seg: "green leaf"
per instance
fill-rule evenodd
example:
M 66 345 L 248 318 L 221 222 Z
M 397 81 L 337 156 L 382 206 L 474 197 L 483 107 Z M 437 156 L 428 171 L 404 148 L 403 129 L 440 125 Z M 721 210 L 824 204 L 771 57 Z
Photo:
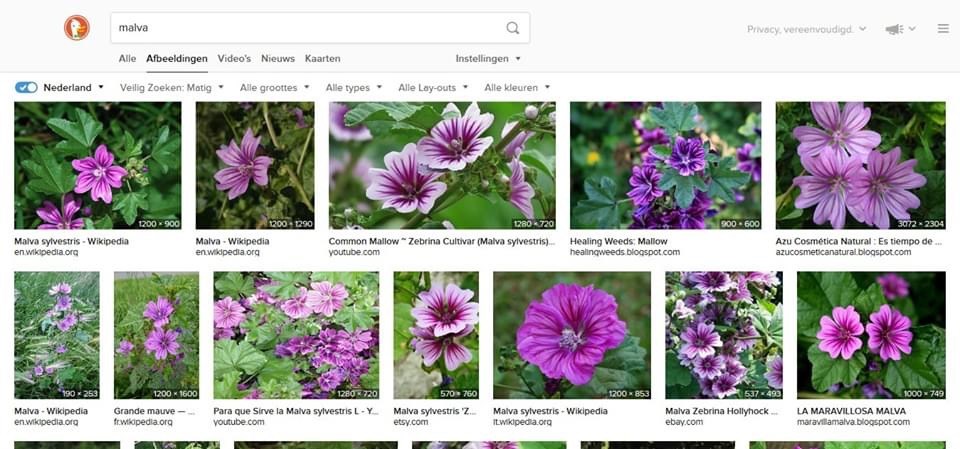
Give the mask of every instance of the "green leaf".
M 856 351 L 851 359 L 847 360 L 840 358 L 832 359 L 829 354 L 820 350 L 817 345 L 813 344 L 809 347 L 807 356 L 812 366 L 811 383 L 818 392 L 825 392 L 833 385 L 839 383 L 846 385 L 853 385 L 866 363 L 866 358 L 862 350 Z
M 399 134 L 405 136 L 425 135 L 434 125 L 442 120 L 440 114 L 430 106 L 420 106 L 402 102 L 388 102 L 384 103 L 361 103 L 350 110 L 345 116 L 344 121 L 347 126 L 367 125 L 373 135 Z
M 237 299 L 241 297 L 247 297 L 253 295 L 256 291 L 254 285 L 253 279 L 238 272 L 228 272 L 215 281 L 215 287 L 220 297 L 224 297 L 228 296 Z
M 611 178 L 604 176 L 592 176 L 584 181 L 584 188 L 588 199 L 579 201 L 573 211 L 577 221 L 583 224 L 603 229 L 619 228 L 620 218 L 615 183 Z
M 283 359 L 270 356 L 257 375 L 258 382 L 264 383 L 273 380 L 282 383 L 288 381 L 294 371 L 294 362 L 290 359 Z
M 52 118 L 47 121 L 47 126 L 55 133 L 66 140 L 56 144 L 56 149 L 78 156 L 84 156 L 89 155 L 92 146 L 96 138 L 103 129 L 103 124 L 90 114 L 82 109 L 74 109 L 77 121 L 73 121 L 61 118 Z
M 833 307 L 852 305 L 860 293 L 860 289 L 852 275 L 848 272 L 828 272 L 822 273 L 800 272 L 797 276 L 798 324 L 798 332 L 802 335 L 813 338 L 818 331 L 820 318 L 825 315 L 831 315 Z
M 940 338 L 939 330 L 933 326 L 927 325 L 913 328 L 914 338 L 911 343 L 911 354 L 901 354 L 901 361 L 887 361 L 883 369 L 883 383 L 896 397 L 902 398 L 904 389 L 917 390 L 945 390 L 945 381 L 938 372 L 945 373 L 945 354 L 944 339 Z M 933 359 L 934 364 L 929 363 Z
M 115 146 L 111 149 L 118 160 L 125 160 L 142 154 L 143 140 L 135 140 L 132 134 L 128 131 L 124 131 L 124 137 L 121 145 Z
M 163 127 L 159 132 L 156 142 L 151 153 L 152 158 L 161 168 L 161 172 L 166 173 L 172 167 L 176 167 L 179 163 L 180 150 L 181 146 L 181 140 L 179 134 L 175 134 L 171 136 L 168 127 Z
M 656 145 L 651 148 L 652 152 L 658 157 L 663 160 L 670 158 L 672 154 L 672 148 L 664 145 Z
M 233 371 L 241 371 L 249 375 L 253 375 L 264 366 L 267 360 L 266 356 L 246 341 L 242 341 L 238 343 L 231 340 L 219 340 L 215 343 L 214 360 L 215 377 L 219 377 Z
M 676 353 L 670 349 L 665 355 L 666 373 L 666 387 L 679 386 L 687 386 L 695 382 L 691 374 L 690 369 L 681 365 Z
M 673 194 L 678 206 L 682 208 L 686 208 L 690 206 L 695 198 L 696 191 L 707 191 L 708 187 L 699 176 L 695 175 L 687 176 L 682 176 L 674 168 L 664 168 L 662 176 L 659 185 L 662 190 L 674 189 Z
M 691 103 L 667 102 L 660 108 L 651 108 L 649 111 L 651 117 L 656 124 L 665 128 L 670 136 L 676 135 L 677 133 L 694 129 L 696 123 L 695 118 L 698 112 L 696 104 Z
M 229 371 L 215 381 L 214 394 L 214 399 L 240 399 L 246 396 L 245 392 L 240 391 L 237 387 L 239 383 L 241 375 L 240 371 Z
M 628 336 L 618 347 L 604 354 L 603 362 L 596 366 L 593 378 L 587 384 L 574 387 L 567 391 L 565 398 L 589 398 L 604 397 L 612 390 L 627 390 L 632 391 L 648 389 L 648 385 L 643 385 L 646 350 L 641 346 L 638 337 Z
M 308 283 L 309 279 L 309 274 L 305 272 L 270 272 L 266 275 L 277 284 L 263 286 L 263 290 L 274 296 L 283 299 L 287 299 L 296 296 L 299 292 L 299 287 Z
M 366 329 L 370 328 L 374 325 L 377 314 L 376 310 L 360 308 L 355 305 L 342 308 L 334 316 L 334 321 L 343 326 L 346 330 L 351 332 L 357 329 Z
M 735 191 L 747 183 L 750 179 L 750 174 L 738 170 L 734 165 L 734 159 L 730 157 L 726 157 L 721 159 L 716 165 L 708 164 L 708 171 L 711 181 L 709 185 L 708 193 L 711 197 L 720 198 L 729 203 L 736 203 Z
M 61 196 L 72 191 L 74 187 L 76 178 L 69 163 L 57 160 L 52 151 L 38 145 L 31 151 L 29 159 L 22 160 L 21 164 L 28 174 L 27 188 L 41 194 Z
M 533 167 L 547 174 L 551 179 L 555 179 L 554 167 L 555 165 L 555 158 L 548 158 L 538 151 L 539 150 L 531 149 L 530 150 L 526 150 L 520 154 L 520 159 L 525 165 Z
M 123 192 L 114 195 L 114 202 L 112 210 L 120 212 L 127 225 L 132 225 L 137 218 L 139 209 L 145 209 L 148 205 L 146 193 L 140 191 L 127 193 Z
M 414 325 L 414 319 L 411 314 L 412 306 L 410 303 L 398 303 L 394 304 L 394 358 L 395 362 L 400 362 L 407 356 L 409 349 L 409 344 L 413 336 L 410 330 Z
M 864 321 L 866 321 L 869 315 L 874 312 L 887 303 L 882 291 L 882 289 L 878 283 L 873 283 L 865 290 L 860 292 L 854 300 L 854 304 L 855 308 L 859 313 Z

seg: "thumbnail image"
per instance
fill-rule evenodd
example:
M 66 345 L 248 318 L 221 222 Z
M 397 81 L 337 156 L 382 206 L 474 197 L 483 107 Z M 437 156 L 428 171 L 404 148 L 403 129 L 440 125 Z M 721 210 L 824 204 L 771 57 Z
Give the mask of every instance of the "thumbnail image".
M 502 441 L 442 442 L 435 441 L 431 442 L 412 442 L 412 449 L 566 449 L 566 442 L 556 442 Z
M 798 384 L 798 397 L 816 399 L 945 399 L 946 394 L 945 272 L 884 272 L 878 273 L 856 272 L 802 272 L 797 274 Z
M 95 272 L 17 272 L 14 276 L 14 333 L 15 337 L 14 358 L 15 399 L 97 399 L 99 395 L 99 345 L 100 341 L 99 318 L 99 274 Z
M 166 442 L 153 441 L 149 442 L 136 442 L 133 449 L 220 449 L 220 442 Z
M 781 272 L 666 272 L 666 351 L 665 364 L 666 398 L 671 399 L 782 399 L 783 379 L 783 315 L 781 283 Z
M 945 229 L 946 105 L 942 102 L 825 102 L 797 103 L 777 103 L 776 192 L 777 229 L 941 229 Z
M 199 301 L 199 275 L 195 273 L 174 273 L 119 272 L 114 274 L 114 399 L 197 399 L 199 386 Z
M 573 229 L 759 229 L 761 216 L 761 146 L 760 103 L 712 102 L 685 103 L 679 102 L 583 102 L 571 104 L 571 225 Z
M 651 306 L 650 273 L 634 272 L 615 273 L 593 272 L 570 273 L 548 272 L 503 272 L 494 274 L 494 340 L 498 361 L 494 374 L 494 399 L 650 399 L 650 364 Z
M 312 102 L 198 102 L 196 106 L 196 224 L 198 229 L 313 229 L 315 213 L 314 162 L 314 106 Z
M 946 449 L 946 442 L 926 441 L 875 441 L 865 442 L 843 441 L 805 441 L 801 442 L 751 442 L 748 449 Z
M 215 274 L 214 331 L 214 399 L 376 399 L 379 393 L 379 278 L 376 272 L 219 272 Z
M 397 442 L 292 442 L 243 442 L 239 441 L 234 443 L 234 449 L 397 449 Z
M 27 442 L 18 441 L 13 444 L 14 449 L 120 449 L 121 446 L 119 442 L 98 442 L 84 441 L 80 442 L 64 441 Z
M 398 399 L 477 399 L 479 392 L 479 274 L 475 272 L 465 273 L 443 272 L 396 272 L 394 277 L 394 396 Z
M 391 103 L 330 103 L 330 192 L 330 229 L 402 228 L 407 229 L 542 229 L 555 227 L 556 209 L 556 138 L 556 108 L 553 102 L 444 102 L 422 103 L 395 102 Z
M 585 441 L 581 443 L 581 449 L 735 449 L 735 442 L 708 441 L 702 442 L 673 441 L 665 442 L 644 442 L 622 441 Z
M 14 224 L 16 229 L 71 230 L 90 229 L 180 229 L 181 223 L 181 103 L 119 102 L 87 103 L 47 102 L 17 102 L 14 107 L 15 120 L 14 155 Z

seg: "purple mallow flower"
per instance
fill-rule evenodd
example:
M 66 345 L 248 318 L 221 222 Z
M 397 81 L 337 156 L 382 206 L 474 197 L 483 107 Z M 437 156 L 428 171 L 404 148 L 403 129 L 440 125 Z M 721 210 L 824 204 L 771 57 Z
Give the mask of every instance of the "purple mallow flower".
M 232 328 L 242 323 L 245 318 L 246 309 L 240 303 L 235 301 L 230 297 L 226 297 L 214 303 L 214 323 L 216 328 Z
M 677 137 L 671 156 L 667 159 L 667 164 L 678 172 L 682 176 L 690 176 L 705 169 L 706 165 L 706 155 L 700 140 L 696 138 L 689 138 Z
M 661 175 L 655 167 L 646 165 L 644 166 L 634 166 L 629 181 L 630 186 L 633 187 L 627 194 L 635 206 L 645 206 L 650 204 L 658 198 L 662 197 L 664 193 L 659 187 Z
M 714 325 L 701 322 L 699 323 L 693 323 L 689 326 L 681 333 L 680 337 L 683 342 L 680 351 L 682 355 L 690 359 L 700 358 L 713 355 L 722 344 L 719 334 L 714 329 Z
M 125 356 L 130 354 L 130 353 L 134 348 L 134 344 L 127 340 L 122 340 L 119 344 L 116 352 L 120 354 Z
M 820 342 L 818 346 L 820 350 L 829 353 L 830 357 L 834 359 L 838 357 L 848 360 L 853 357 L 854 352 L 862 347 L 862 342 L 860 338 L 864 331 L 864 327 L 860 321 L 860 317 L 853 306 L 835 307 L 831 316 L 822 316 L 820 322 L 820 329 L 816 335 Z
M 642 155 L 647 154 L 654 145 L 668 145 L 670 142 L 669 136 L 667 136 L 663 128 L 647 129 L 643 127 L 642 121 L 638 120 L 634 120 L 633 125 L 637 129 L 640 139 L 640 143 L 637 150 Z
M 730 276 L 727 272 L 696 272 L 691 275 L 690 279 L 698 290 L 705 293 L 720 292 L 724 292 L 736 288 L 737 284 Z
M 850 184 L 849 201 L 862 210 L 862 222 L 887 230 L 890 226 L 889 214 L 899 220 L 910 220 L 910 215 L 907 209 L 915 209 L 921 205 L 919 198 L 907 190 L 923 187 L 926 183 L 926 177 L 913 171 L 917 161 L 913 159 L 900 163 L 901 150 L 898 146 L 886 153 L 871 151 L 866 161 L 866 171 L 862 171 Z
M 693 359 L 693 372 L 699 377 L 707 379 L 714 379 L 722 374 L 725 364 L 723 356 L 711 355 L 706 355 L 708 356 Z
M 246 192 L 251 181 L 261 186 L 266 186 L 268 182 L 268 175 L 267 170 L 274 160 L 266 156 L 256 156 L 259 148 L 260 138 L 254 135 L 252 128 L 247 128 L 239 146 L 232 138 L 228 145 L 224 145 L 216 152 L 218 157 L 228 166 L 214 173 L 214 177 L 217 182 L 216 189 L 228 192 L 228 199 L 233 200 Z
M 420 167 L 416 144 L 407 144 L 401 152 L 391 152 L 385 156 L 386 169 L 372 169 L 373 180 L 366 192 L 368 199 L 383 201 L 383 208 L 393 208 L 402 214 L 417 210 L 424 214 L 429 213 L 437 199 L 446 191 L 447 187 L 443 182 L 438 181 L 440 175 L 436 173 L 430 173 Z
M 156 300 L 148 302 L 143 313 L 143 316 L 153 321 L 154 326 L 158 328 L 165 326 L 168 322 L 174 311 L 174 306 L 167 298 L 158 296 Z
M 710 387 L 710 391 L 714 397 L 721 398 L 721 399 L 737 393 L 737 386 L 739 383 L 739 379 L 735 376 L 731 374 L 723 374 L 711 382 Z
M 816 205 L 813 218 L 815 223 L 819 225 L 829 221 L 834 229 L 841 229 L 845 226 L 846 214 L 848 209 L 854 217 L 859 219 L 860 211 L 856 202 L 850 200 L 853 183 L 862 176 L 864 170 L 859 160 L 851 158 L 843 160 L 831 153 L 824 153 L 817 157 L 806 156 L 801 158 L 801 163 L 809 175 L 796 177 L 793 181 L 794 185 L 800 188 L 801 194 L 795 199 L 795 208 L 802 209 Z
M 462 169 L 479 158 L 493 142 L 493 137 L 480 137 L 493 124 L 494 116 L 490 113 L 481 114 L 478 105 L 474 101 L 463 114 L 455 104 L 449 103 L 442 113 L 443 117 L 448 117 L 433 127 L 429 136 L 421 138 L 416 146 L 426 164 L 432 169 L 457 171 Z
M 169 355 L 177 356 L 180 346 L 177 340 L 179 334 L 174 330 L 165 330 L 161 328 L 155 328 L 148 336 L 144 343 L 145 350 L 149 353 L 153 353 L 157 360 L 165 360 Z
M 314 313 L 322 314 L 327 317 L 331 317 L 334 313 L 342 308 L 344 300 L 348 298 L 348 293 L 343 284 L 333 284 L 327 281 L 310 283 L 310 288 L 306 293 L 306 306 L 311 308 Z
M 868 347 L 870 351 L 879 354 L 883 361 L 893 360 L 897 361 L 901 359 L 901 353 L 910 355 L 913 335 L 911 331 L 911 320 L 896 309 L 884 304 L 878 311 L 870 315 L 870 322 L 866 326 L 866 331 L 868 335 Z
M 62 198 L 62 206 L 59 208 L 50 201 L 44 201 L 41 207 L 36 210 L 37 215 L 44 223 L 40 224 L 37 229 L 50 230 L 75 230 L 84 228 L 84 223 L 82 218 L 74 218 L 74 215 L 80 210 L 82 202 L 81 200 L 68 193 Z
M 526 310 L 524 322 L 517 331 L 517 350 L 522 359 L 539 367 L 543 374 L 554 379 L 565 378 L 575 385 L 585 385 L 593 376 L 596 365 L 602 361 L 605 352 L 620 345 L 626 337 L 626 323 L 618 318 L 616 298 L 604 291 L 593 287 L 573 284 L 558 284 L 543 292 L 540 301 L 533 301 Z
M 349 111 L 349 107 L 340 103 L 330 103 L 330 134 L 335 140 L 344 142 L 349 141 L 367 141 L 373 139 L 369 129 L 362 125 L 351 126 L 347 126 L 345 122 L 346 115 Z
M 457 333 L 478 323 L 479 304 L 470 300 L 474 297 L 474 292 L 467 289 L 462 289 L 453 283 L 445 286 L 435 285 L 428 291 L 419 293 L 415 306 L 411 311 L 411 315 L 416 319 L 416 325 L 421 328 L 430 329 L 436 337 Z
M 504 148 L 504 155 L 507 160 L 511 160 L 520 156 L 524 149 L 526 142 L 535 134 L 530 131 L 520 131 Z M 506 137 L 511 132 L 518 122 L 507 122 L 504 126 L 501 134 L 501 138 Z
M 62 318 L 57 324 L 58 329 L 62 332 L 68 331 L 75 326 L 79 322 L 78 317 L 76 313 L 70 313 Z
M 823 129 L 809 126 L 800 126 L 793 130 L 794 137 L 799 141 L 798 152 L 801 157 L 815 157 L 826 154 L 831 154 L 841 160 L 845 160 L 851 157 L 865 163 L 868 154 L 880 144 L 881 136 L 876 132 L 863 129 L 869 120 L 871 115 L 870 109 L 864 107 L 862 102 L 847 102 L 841 112 L 837 102 L 812 102 L 811 107 L 814 118 Z
M 768 361 L 767 366 L 767 370 L 764 376 L 767 380 L 768 384 L 770 387 L 778 390 L 783 389 L 783 361 L 780 356 L 776 356 Z
M 898 275 L 893 273 L 889 273 L 878 276 L 875 281 L 880 285 L 885 297 L 889 300 L 906 297 L 910 294 L 909 284 L 905 279 Z
M 72 161 L 73 168 L 78 172 L 74 192 L 81 194 L 89 191 L 93 201 L 101 200 L 109 205 L 112 201 L 112 189 L 121 187 L 123 177 L 127 175 L 127 170 L 122 167 L 113 165 L 115 156 L 109 152 L 106 145 L 102 144 L 97 147 L 93 156 Z
M 737 168 L 742 172 L 750 174 L 754 182 L 760 182 L 762 173 L 761 168 L 761 156 L 753 157 L 752 155 L 755 148 L 755 145 L 751 143 L 745 143 L 741 148 L 737 149 L 737 155 L 738 163 Z
M 307 288 L 301 287 L 298 294 L 281 303 L 279 308 L 289 317 L 295 319 L 305 318 L 313 313 L 313 307 L 307 304 L 308 301 Z
M 459 366 L 472 360 L 472 353 L 457 340 L 468 335 L 474 330 L 473 325 L 468 325 L 458 332 L 437 336 L 431 328 L 416 327 L 409 329 L 414 337 L 412 344 L 414 351 L 422 357 L 424 365 L 431 366 L 442 357 L 444 361 L 445 368 L 449 371 L 456 370 Z
M 509 164 L 511 172 L 509 180 L 510 193 L 509 194 L 509 202 L 521 212 L 524 217 L 531 220 L 535 218 L 532 202 L 535 192 L 529 183 L 525 182 L 524 165 L 517 159 L 513 159 Z

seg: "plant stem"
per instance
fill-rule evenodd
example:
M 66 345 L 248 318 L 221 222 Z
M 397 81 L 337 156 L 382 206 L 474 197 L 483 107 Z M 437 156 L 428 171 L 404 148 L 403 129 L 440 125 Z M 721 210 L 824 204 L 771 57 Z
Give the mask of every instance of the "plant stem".
M 264 101 L 262 110 L 266 126 L 272 143 L 275 148 L 280 149 L 272 123 L 269 116 L 269 103 Z
M 791 192 L 796 186 L 795 182 L 791 184 L 787 191 L 786 191 L 777 198 L 778 203 L 776 209 L 777 213 L 785 204 L 781 202 L 788 198 L 789 198 Z M 806 171 L 802 170 L 798 177 L 806 175 Z
M 457 193 L 442 199 L 441 205 L 436 207 L 430 211 L 430 214 L 438 213 L 452 205 L 464 197 L 467 194 L 459 188 L 461 184 L 457 184 L 449 191 L 452 192 L 456 191 Z M 430 215 L 418 212 L 408 220 L 409 221 L 402 226 L 403 229 L 411 229 L 417 226 L 425 220 Z M 450 198 L 456 198 L 451 201 Z
M 281 174 L 285 174 L 290 177 L 291 183 L 300 196 L 301 198 L 301 202 L 307 207 L 310 212 L 314 212 L 312 201 L 307 194 L 299 177 L 294 173 L 284 164 L 281 168 Z
M 495 383 L 494 385 L 495 387 L 504 389 L 512 391 L 524 393 L 529 394 L 532 396 L 536 396 L 536 395 L 532 393 L 533 392 L 525 389 L 512 386 L 503 384 L 499 384 Z
M 304 143 L 300 157 L 297 164 L 296 173 L 298 176 L 302 174 L 302 167 L 309 144 L 311 141 L 314 129 L 312 128 L 308 131 L 308 135 Z
M 223 221 L 224 214 L 226 209 L 227 201 L 228 201 L 226 197 L 223 198 L 220 209 L 218 213 L 219 220 Z

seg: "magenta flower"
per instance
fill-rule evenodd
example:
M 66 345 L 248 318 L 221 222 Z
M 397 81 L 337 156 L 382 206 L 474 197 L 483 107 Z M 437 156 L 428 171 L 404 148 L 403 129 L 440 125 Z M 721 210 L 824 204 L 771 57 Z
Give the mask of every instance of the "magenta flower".
M 330 134 L 335 140 L 343 142 L 352 141 L 367 141 L 373 139 L 370 131 L 364 125 L 350 126 L 345 125 L 345 116 L 349 111 L 349 107 L 343 104 L 332 102 L 330 105 Z
M 642 155 L 647 154 L 652 147 L 656 145 L 668 145 L 670 142 L 669 136 L 667 136 L 663 128 L 645 129 L 641 120 L 634 120 L 633 122 L 634 126 L 638 132 L 641 142 L 638 147 L 637 151 Z
M 459 366 L 472 360 L 472 352 L 458 341 L 458 338 L 469 335 L 474 329 L 473 325 L 468 325 L 456 333 L 449 333 L 438 337 L 432 329 L 420 327 L 409 328 L 414 338 L 412 344 L 415 352 L 423 358 L 424 365 L 431 366 L 442 356 L 444 360 L 444 366 L 449 371 L 456 370 Z
M 890 225 L 889 214 L 899 220 L 909 220 L 910 215 L 907 209 L 914 209 L 921 205 L 919 198 L 907 190 L 919 188 L 926 184 L 926 177 L 913 171 L 917 161 L 913 159 L 899 163 L 901 152 L 898 146 L 886 153 L 875 151 L 870 153 L 866 161 L 866 172 L 862 171 L 850 184 L 849 201 L 857 205 L 862 211 L 862 222 L 883 229 L 888 229 Z
M 852 359 L 853 353 L 862 347 L 862 342 L 859 337 L 864 332 L 864 328 L 860 321 L 860 317 L 852 305 L 845 308 L 836 306 L 833 310 L 832 316 L 822 316 L 820 322 L 820 329 L 816 336 L 820 340 L 819 349 L 830 354 L 830 357 L 835 359 L 839 356 L 846 360 Z
M 79 199 L 75 199 L 73 195 L 69 193 L 63 196 L 61 209 L 49 201 L 44 201 L 41 207 L 35 211 L 44 223 L 40 224 L 37 229 L 50 230 L 75 230 L 84 228 L 84 223 L 82 218 L 74 218 L 74 215 L 81 209 L 82 201 Z
M 239 147 L 232 138 L 228 145 L 223 145 L 216 152 L 218 156 L 228 167 L 221 169 L 214 174 L 214 178 L 217 182 L 216 189 L 223 191 L 228 191 L 228 199 L 232 200 L 246 192 L 251 180 L 261 186 L 266 186 L 268 182 L 268 175 L 267 170 L 274 160 L 269 157 L 256 155 L 259 148 L 260 138 L 255 136 L 251 128 L 247 128 Z
M 783 388 L 783 361 L 780 356 L 776 356 L 768 361 L 767 366 L 767 370 L 764 376 L 767 380 L 768 384 L 770 387 L 778 390 Z
M 374 169 L 370 170 L 373 176 L 372 183 L 366 190 L 366 194 L 369 199 L 383 201 L 383 208 L 393 208 L 402 214 L 418 210 L 422 213 L 429 213 L 437 199 L 446 191 L 447 187 L 443 182 L 438 181 L 440 174 L 427 172 L 421 169 L 418 158 L 417 145 L 408 143 L 401 152 L 391 152 L 386 155 L 385 160 L 386 169 Z
M 78 323 L 78 318 L 76 313 L 71 313 L 62 318 L 57 324 L 58 329 L 62 332 L 68 331 Z
M 361 329 L 357 329 L 352 332 L 348 332 L 344 330 L 338 331 L 338 337 L 340 338 L 339 345 L 343 349 L 357 353 L 364 351 L 372 347 L 374 338 L 369 330 Z
M 226 297 L 214 303 L 214 320 L 215 328 L 231 328 L 237 326 L 244 321 L 246 310 L 240 303 L 235 301 L 230 297 Z
M 327 281 L 310 283 L 310 289 L 306 294 L 306 306 L 311 308 L 314 313 L 322 314 L 327 317 L 331 317 L 334 313 L 342 308 L 344 300 L 348 298 L 348 293 L 343 284 L 333 284 Z
M 801 157 L 816 157 L 823 154 L 825 149 L 844 162 L 851 157 L 861 162 L 867 161 L 867 155 L 880 144 L 881 136 L 876 132 L 863 129 L 869 120 L 871 115 L 870 109 L 864 107 L 862 102 L 846 102 L 842 113 L 837 102 L 812 102 L 811 107 L 814 118 L 823 129 L 809 126 L 800 126 L 793 130 L 794 137 L 799 141 L 798 152 Z
M 61 295 L 57 297 L 56 302 L 54 306 L 54 311 L 59 312 L 69 310 L 72 308 L 72 297 L 65 295 Z
M 738 161 L 737 169 L 742 172 L 750 174 L 754 182 L 760 182 L 762 174 L 761 157 L 752 157 L 755 145 L 751 143 L 746 143 L 736 151 Z
M 819 225 L 829 220 L 834 229 L 842 229 L 845 224 L 847 209 L 858 220 L 861 214 L 856 202 L 848 198 L 851 194 L 852 184 L 861 177 L 864 170 L 859 160 L 854 158 L 841 159 L 832 153 L 824 153 L 817 157 L 806 156 L 801 158 L 801 164 L 810 175 L 795 177 L 792 183 L 800 188 L 801 194 L 795 199 L 795 208 L 803 209 L 816 205 L 814 213 L 814 222 Z
M 125 356 L 129 354 L 134 348 L 134 344 L 126 340 L 122 340 L 119 345 L 116 351 L 120 354 Z
M 304 318 L 310 316 L 313 312 L 313 308 L 307 304 L 307 289 L 301 286 L 299 293 L 295 296 L 281 303 L 279 308 L 289 317 L 295 319 Z
M 867 324 L 866 329 L 868 336 L 868 348 L 873 352 L 879 354 L 883 361 L 894 360 L 898 362 L 901 358 L 901 353 L 910 354 L 912 349 L 910 345 L 913 336 L 910 330 L 911 320 L 896 309 L 884 304 L 878 311 L 870 315 L 870 323 Z
M 478 323 L 478 315 L 479 307 L 478 303 L 470 301 L 474 296 L 474 291 L 463 289 L 452 283 L 445 286 L 434 285 L 429 291 L 421 292 L 410 314 L 416 319 L 416 325 L 421 328 L 430 329 L 436 337 L 457 333 Z
M 893 273 L 887 273 L 876 278 L 876 281 L 881 287 L 885 297 L 889 300 L 905 297 L 910 295 L 909 284 L 905 279 L 898 275 Z
M 159 328 L 164 326 L 168 323 L 170 318 L 174 311 L 173 305 L 167 298 L 158 296 L 156 301 L 148 302 L 143 313 L 143 316 L 153 321 L 155 327 Z
M 702 142 L 697 138 L 686 139 L 682 137 L 677 137 L 671 154 L 667 161 L 668 165 L 676 170 L 682 176 L 690 176 L 698 172 L 703 171 L 706 167 L 706 153 L 702 146 Z
M 177 340 L 179 334 L 173 330 L 165 330 L 161 328 L 155 328 L 148 336 L 144 343 L 144 348 L 149 353 L 153 353 L 157 360 L 165 360 L 169 355 L 177 356 L 180 345 Z
M 495 117 L 489 113 L 481 114 L 476 101 L 468 107 L 463 115 L 455 104 L 449 103 L 442 113 L 443 117 L 448 117 L 433 127 L 429 136 L 421 138 L 415 146 L 431 169 L 461 171 L 468 164 L 477 160 L 493 142 L 493 137 L 480 137 L 491 126 Z
M 575 385 L 587 384 L 594 375 L 595 368 L 602 360 L 605 352 L 620 345 L 626 337 L 626 323 L 618 318 L 616 298 L 604 291 L 593 287 L 573 284 L 558 284 L 543 292 L 540 301 L 533 301 L 526 310 L 524 322 L 517 331 L 517 350 L 522 359 L 539 367 L 543 374 L 552 379 L 565 378 Z
M 722 374 L 725 363 L 723 357 L 715 355 L 707 355 L 707 356 L 693 359 L 693 372 L 698 376 L 707 379 L 714 379 Z
M 525 148 L 526 142 L 535 134 L 531 131 L 520 131 L 504 148 L 504 155 L 507 160 L 518 158 Z M 519 122 L 507 122 L 504 126 L 501 135 L 502 138 L 507 136 Z
M 721 292 L 727 291 L 737 287 L 737 282 L 731 278 L 727 272 L 696 272 L 689 277 L 696 288 L 704 293 Z
M 702 358 L 715 354 L 717 348 L 722 347 L 722 343 L 720 339 L 719 333 L 715 332 L 714 325 L 700 322 L 698 323 L 693 323 L 682 332 L 680 337 L 683 342 L 680 350 L 680 354 L 690 359 Z
M 641 166 L 633 166 L 629 184 L 634 188 L 626 194 L 633 202 L 635 206 L 645 206 L 650 204 L 658 198 L 662 197 L 664 193 L 659 187 L 661 175 L 655 166 L 647 165 Z
M 322 392 L 329 392 L 334 390 L 344 381 L 343 375 L 339 370 L 335 369 L 324 372 L 319 376 L 317 383 Z
M 535 192 L 533 188 L 525 180 L 524 165 L 517 159 L 513 159 L 510 163 L 511 175 L 509 181 L 510 190 L 509 199 L 510 203 L 518 209 L 524 217 L 531 220 L 535 218 L 532 202 Z
M 72 287 L 69 283 L 62 282 L 55 284 L 48 290 L 48 294 L 52 296 L 63 295 L 68 295 L 72 292 Z
M 123 177 L 127 175 L 127 170 L 122 167 L 113 165 L 115 156 L 109 152 L 106 145 L 100 144 L 95 151 L 94 156 L 72 161 L 72 166 L 79 173 L 73 191 L 80 194 L 90 191 L 93 201 L 101 200 L 108 204 L 112 202 L 112 188 L 121 188 Z
M 723 374 L 711 382 L 711 391 L 714 396 L 721 399 L 727 396 L 733 395 L 737 393 L 737 387 L 739 380 L 735 376 L 728 374 Z

